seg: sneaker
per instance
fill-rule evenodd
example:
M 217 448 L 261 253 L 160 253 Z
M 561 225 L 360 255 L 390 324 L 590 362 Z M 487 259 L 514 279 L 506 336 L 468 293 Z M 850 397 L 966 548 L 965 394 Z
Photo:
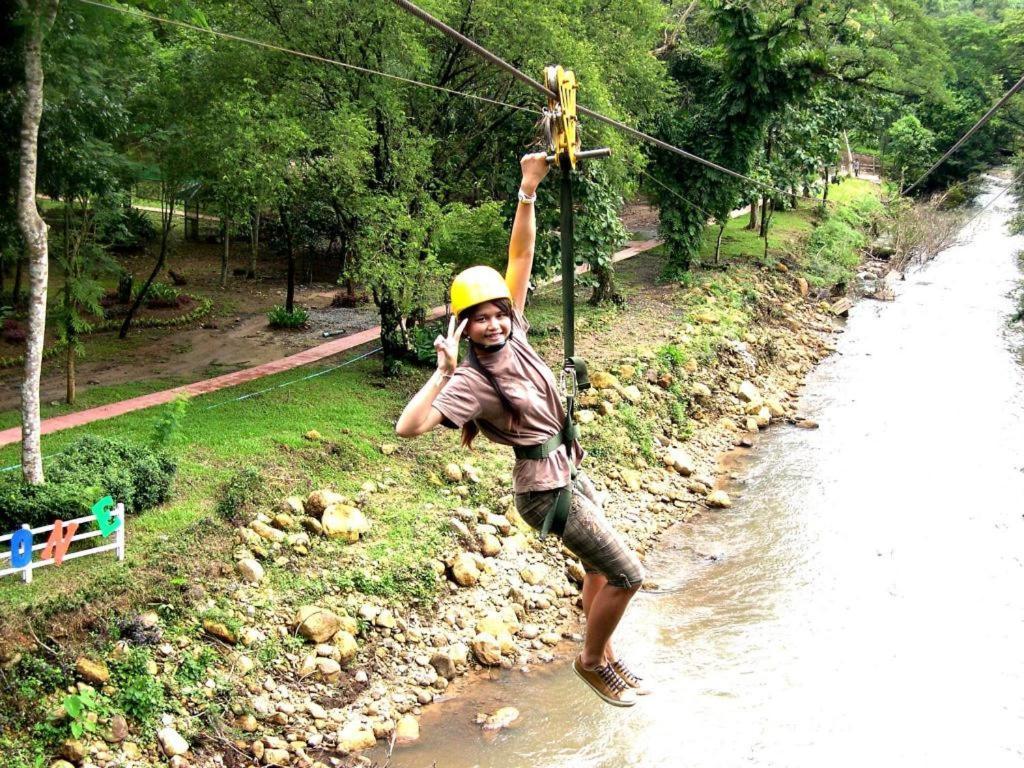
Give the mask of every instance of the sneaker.
M 626 684 L 631 689 L 639 696 L 650 695 L 653 691 L 651 688 L 644 684 L 643 680 L 644 679 L 632 672 L 620 658 L 610 664 L 616 673 Z
M 580 656 L 573 661 L 573 669 L 576 675 L 589 685 L 600 698 L 612 706 L 628 707 L 636 704 L 636 694 L 616 673 L 611 665 L 605 665 L 593 670 L 588 670 L 583 667 Z

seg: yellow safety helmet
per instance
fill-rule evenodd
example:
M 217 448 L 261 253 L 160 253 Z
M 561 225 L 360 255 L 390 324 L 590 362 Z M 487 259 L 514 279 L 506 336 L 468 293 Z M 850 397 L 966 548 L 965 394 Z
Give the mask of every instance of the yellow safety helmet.
M 502 298 L 511 299 L 511 293 L 502 275 L 496 270 L 488 266 L 474 266 L 463 271 L 456 276 L 451 287 L 450 297 L 452 313 L 458 316 L 464 310 L 477 304 Z

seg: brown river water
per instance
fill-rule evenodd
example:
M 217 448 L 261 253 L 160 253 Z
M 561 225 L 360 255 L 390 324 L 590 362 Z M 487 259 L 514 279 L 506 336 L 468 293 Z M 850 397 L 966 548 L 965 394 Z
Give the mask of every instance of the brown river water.
M 638 594 L 619 632 L 619 647 L 658 689 L 625 711 L 604 705 L 572 674 L 567 657 L 540 669 L 502 671 L 466 687 L 461 695 L 424 711 L 420 742 L 396 748 L 389 763 L 396 768 L 671 766 L 815 766 L 1023 766 L 1024 758 L 1024 382 L 1020 338 L 1007 324 L 1015 304 L 1010 295 L 1020 277 L 1015 255 L 1024 241 L 1005 234 L 1012 203 L 1008 193 L 963 232 L 960 244 L 907 275 L 895 303 L 859 302 L 833 355 L 812 374 L 802 397 L 802 411 L 822 424 L 817 432 L 774 426 L 736 471 L 735 507 L 671 529 L 645 564 L 663 592 Z M 522 713 L 513 727 L 495 734 L 482 731 L 474 716 L 506 705 Z M 979 203 L 986 203 L 1006 182 L 990 179 Z

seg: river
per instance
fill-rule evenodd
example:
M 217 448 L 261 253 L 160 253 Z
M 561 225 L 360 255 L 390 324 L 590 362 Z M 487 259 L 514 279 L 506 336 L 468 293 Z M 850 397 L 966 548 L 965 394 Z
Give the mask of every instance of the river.
M 604 705 L 573 676 L 566 660 L 538 670 L 495 672 L 493 679 L 472 683 L 460 697 L 425 710 L 420 742 L 394 750 L 393 768 L 668 766 L 1021 766 L 1024 762 L 1024 394 L 1020 337 L 1007 325 L 1020 272 L 1015 258 L 1024 241 L 1005 234 L 1013 200 L 1007 193 L 963 232 L 960 243 L 906 276 L 895 303 L 858 302 L 834 354 L 811 374 L 800 409 L 822 424 L 817 432 L 774 426 L 736 471 L 733 508 L 671 529 L 646 566 L 664 592 L 638 595 L 625 620 L 619 644 L 658 690 L 628 711 Z M 474 724 L 475 714 L 515 705 L 523 714 L 513 727 L 494 735 Z M 991 177 L 978 202 L 984 205 L 1006 184 Z

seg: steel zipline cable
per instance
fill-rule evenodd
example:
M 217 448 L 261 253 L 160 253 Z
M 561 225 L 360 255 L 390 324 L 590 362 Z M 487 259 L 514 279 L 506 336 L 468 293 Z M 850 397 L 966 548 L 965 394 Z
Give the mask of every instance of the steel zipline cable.
M 905 195 L 915 188 L 941 165 L 964 144 L 993 117 L 998 110 L 1016 93 L 1024 86 L 1024 74 L 1020 79 L 955 143 L 926 171 L 915 181 L 900 192 L 900 196 Z
M 123 8 L 92 0 L 77 0 L 79 3 L 119 13 L 215 36 L 220 38 L 243 43 L 367 74 L 378 76 L 396 81 L 516 110 L 539 114 L 539 110 L 521 105 L 517 105 L 424 82 L 297 50 L 288 48 L 252 38 L 225 32 L 173 19 L 157 16 L 135 8 Z
M 520 111 L 541 115 L 540 110 L 463 92 L 313 54 L 248 37 L 159 16 L 136 9 L 121 8 L 96 0 L 76 0 L 83 4 L 160 23 L 166 24 L 311 60 L 434 90 Z M 762 189 L 791 197 L 791 192 L 755 179 L 675 146 L 584 106 L 577 106 L 578 112 L 647 143 Z M 470 39 L 406 0 L 392 0 L 400 7 L 479 55 L 523 83 L 548 97 L 557 98 L 548 88 Z M 799 198 L 819 203 L 821 199 L 798 194 Z
M 558 96 L 544 85 L 530 77 L 474 41 L 433 16 L 408 0 L 392 0 L 395 4 L 511 75 L 526 85 L 550 98 L 557 99 Z M 784 196 L 790 196 L 791 193 L 767 183 L 755 179 L 689 152 L 581 105 L 577 105 L 578 112 L 652 145 L 737 179 L 745 181 L 762 189 L 773 191 Z M 820 199 L 802 195 L 796 196 L 821 203 Z

